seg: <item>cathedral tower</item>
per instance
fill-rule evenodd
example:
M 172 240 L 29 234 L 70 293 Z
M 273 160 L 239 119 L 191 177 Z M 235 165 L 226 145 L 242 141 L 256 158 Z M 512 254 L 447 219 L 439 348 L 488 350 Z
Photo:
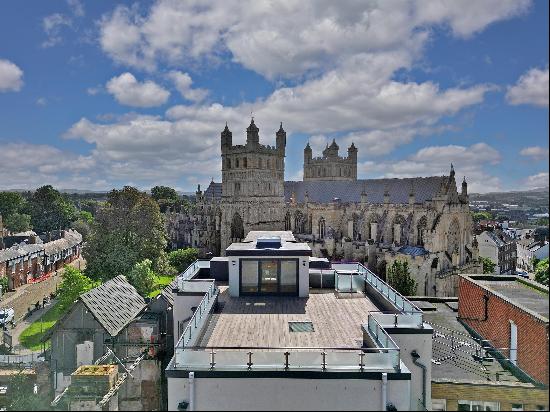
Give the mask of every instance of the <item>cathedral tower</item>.
M 339 157 L 339 147 L 334 139 L 333 142 L 324 149 L 322 157 L 313 158 L 312 154 L 312 150 L 308 142 L 304 150 L 304 166 L 303 181 L 321 180 L 342 181 L 357 180 L 357 149 L 353 142 L 348 149 L 348 157 Z

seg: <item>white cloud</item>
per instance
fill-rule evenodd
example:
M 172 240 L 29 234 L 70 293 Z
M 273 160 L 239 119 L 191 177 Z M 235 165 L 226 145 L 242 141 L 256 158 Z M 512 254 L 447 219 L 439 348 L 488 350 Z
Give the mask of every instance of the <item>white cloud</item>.
M 524 183 L 525 188 L 529 189 L 540 188 L 548 187 L 549 185 L 549 173 L 547 172 L 542 172 L 537 174 L 529 176 L 529 177 L 525 179 L 523 183 Z
M 548 67 L 544 69 L 533 68 L 521 76 L 515 85 L 509 87 L 506 96 L 507 101 L 513 105 L 529 104 L 542 107 L 548 107 L 549 103 L 549 71 Z
M 172 71 L 168 73 L 168 77 L 172 80 L 176 88 L 183 97 L 188 100 L 194 102 L 198 102 L 203 100 L 208 96 L 208 91 L 204 89 L 197 88 L 195 89 L 191 88 L 192 80 L 189 74 L 183 72 L 177 71 Z
M 61 31 L 62 26 L 71 26 L 72 23 L 71 19 L 64 15 L 59 13 L 55 13 L 44 17 L 42 23 L 43 29 L 47 36 L 47 39 L 42 43 L 42 47 L 45 48 L 52 47 L 62 42 Z
M 40 106 L 45 106 L 47 103 L 47 99 L 45 97 L 41 97 L 36 100 L 36 104 Z
M 100 42 L 104 51 L 116 61 L 135 67 L 154 69 L 160 61 L 176 65 L 188 60 L 216 58 L 228 49 L 236 62 L 269 78 L 301 76 L 305 73 L 328 70 L 341 61 L 357 54 L 378 52 L 392 49 L 419 50 L 429 36 L 430 26 L 448 25 L 456 36 L 465 37 L 484 29 L 487 25 L 525 12 L 531 2 L 524 0 L 488 0 L 481 2 L 446 0 L 391 1 L 375 2 L 356 1 L 341 3 L 325 0 L 292 0 L 276 3 L 265 1 L 244 2 L 239 0 L 212 0 L 208 2 L 157 0 L 144 15 L 135 7 L 118 6 L 112 14 L 104 15 L 100 22 Z
M 455 168 L 458 186 L 465 175 L 471 192 L 486 192 L 502 190 L 502 185 L 500 179 L 487 173 L 484 167 L 497 165 L 501 160 L 501 155 L 497 150 L 485 143 L 478 143 L 470 146 L 451 145 L 443 146 L 432 146 L 423 148 L 403 160 L 378 162 L 367 161 L 361 165 L 361 171 L 371 176 L 381 176 L 393 178 L 421 176 L 428 176 L 448 174 L 452 163 Z
M 10 61 L 4 59 L 0 59 L 0 92 L 15 91 L 19 91 L 23 85 L 23 71 L 16 65 Z
M 530 157 L 532 160 L 537 161 L 548 159 L 549 155 L 549 149 L 538 146 L 533 146 L 531 147 L 527 147 L 523 149 L 520 151 L 520 155 L 528 157 Z
M 84 6 L 80 0 L 67 0 L 67 3 L 71 10 L 71 11 L 75 16 L 80 17 L 84 16 L 85 14 Z
M 117 101 L 122 104 L 134 107 L 153 107 L 162 105 L 168 100 L 170 93 L 165 89 L 152 81 L 138 82 L 136 78 L 130 73 L 126 72 L 117 77 L 114 77 L 106 83 L 106 87 L 107 91 L 114 96 Z

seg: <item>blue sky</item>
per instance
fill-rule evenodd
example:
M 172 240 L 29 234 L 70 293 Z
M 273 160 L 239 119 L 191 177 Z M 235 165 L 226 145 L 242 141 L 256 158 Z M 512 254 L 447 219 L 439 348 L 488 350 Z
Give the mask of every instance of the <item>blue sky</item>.
M 440 175 L 448 173 L 451 161 L 476 192 L 534 188 L 548 185 L 548 2 L 527 0 L 338 2 L 318 1 L 245 2 L 232 0 L 202 2 L 169 0 L 116 2 L 67 0 L 63 1 L 4 1 L 0 10 L 0 188 L 34 188 L 47 183 L 62 188 L 101 190 L 131 184 L 146 189 L 161 183 L 186 191 L 220 178 L 219 135 L 227 120 L 236 142 L 243 142 L 252 111 L 263 143 L 272 144 L 281 120 L 288 134 L 286 180 L 301 179 L 303 148 L 308 140 L 317 154 L 335 137 L 343 155 L 353 140 L 359 150 L 359 176 L 363 178 Z

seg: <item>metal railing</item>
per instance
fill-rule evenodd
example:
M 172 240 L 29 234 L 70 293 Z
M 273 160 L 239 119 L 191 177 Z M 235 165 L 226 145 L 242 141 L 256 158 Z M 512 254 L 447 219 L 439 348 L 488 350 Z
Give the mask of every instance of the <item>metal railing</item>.
M 190 344 L 194 338 L 198 337 L 204 324 L 212 310 L 217 297 L 219 293 L 219 289 L 216 286 L 214 281 L 212 283 L 190 319 L 179 340 L 176 346 L 176 350 L 179 349 L 184 348 Z
M 213 370 L 277 370 L 281 371 L 298 370 L 329 371 L 350 371 L 359 372 L 376 370 L 377 371 L 396 371 L 400 366 L 399 348 L 393 346 L 386 348 L 329 348 L 301 347 L 188 347 L 183 350 L 176 349 L 175 366 L 187 368 Z
M 181 285 L 183 281 L 186 281 L 191 279 L 197 274 L 200 269 L 205 268 L 210 268 L 210 260 L 195 260 L 192 264 L 187 267 L 184 272 L 183 272 L 177 276 L 178 282 L 178 286 L 181 290 Z

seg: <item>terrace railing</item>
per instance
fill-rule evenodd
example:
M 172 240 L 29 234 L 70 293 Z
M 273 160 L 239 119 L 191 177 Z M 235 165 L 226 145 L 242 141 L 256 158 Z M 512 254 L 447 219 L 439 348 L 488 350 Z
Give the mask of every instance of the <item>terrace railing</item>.
M 206 260 L 195 260 L 192 264 L 187 267 L 186 270 L 177 276 L 178 282 L 178 286 L 181 290 L 183 280 L 186 281 L 191 279 L 197 274 L 200 269 L 205 268 L 210 268 L 210 261 Z

